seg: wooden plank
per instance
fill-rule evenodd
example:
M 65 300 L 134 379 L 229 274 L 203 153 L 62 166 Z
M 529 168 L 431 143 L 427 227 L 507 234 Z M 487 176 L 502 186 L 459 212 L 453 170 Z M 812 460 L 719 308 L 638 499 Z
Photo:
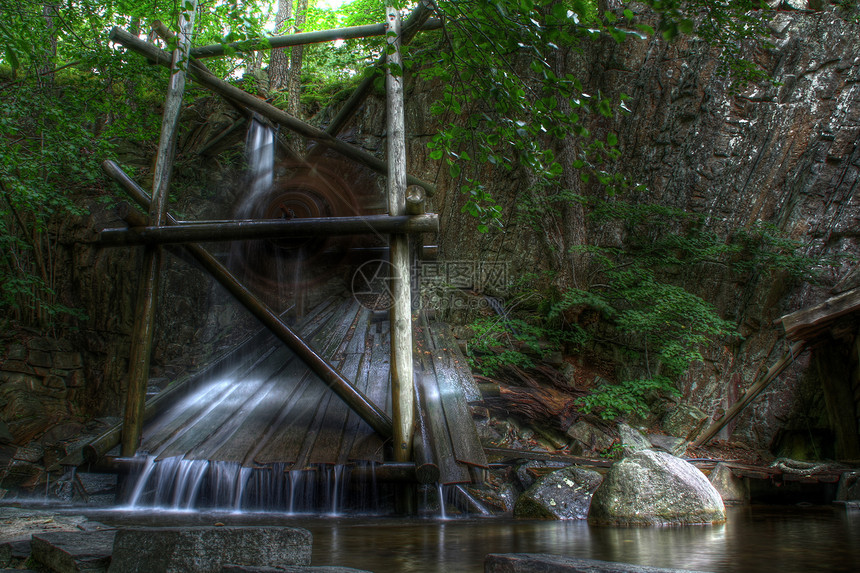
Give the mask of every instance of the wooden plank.
M 791 313 L 779 319 L 782 323 L 786 333 L 786 337 L 791 340 L 809 340 L 811 336 L 826 331 L 826 325 L 838 318 L 847 314 L 860 311 L 860 287 L 831 298 L 817 305 Z
M 390 343 L 388 335 L 388 323 L 374 325 L 375 327 L 371 333 L 371 355 L 368 367 L 367 390 L 368 397 L 381 406 L 385 406 L 387 412 L 391 411 L 389 384 L 389 354 L 388 347 Z M 362 461 L 383 462 L 383 441 L 365 424 L 361 424 L 356 427 L 354 444 L 348 456 L 349 461 Z
M 293 405 L 290 423 L 275 433 L 254 457 L 255 462 L 262 464 L 295 461 L 304 442 L 304 437 L 322 400 L 329 396 L 328 387 L 315 376 L 313 376 L 302 394 Z M 359 307 L 356 301 L 345 302 L 314 339 L 319 346 L 319 353 L 325 358 L 329 358 L 337 351 L 354 319 Z
M 455 382 L 464 398 L 467 402 L 478 401 L 482 400 L 482 395 L 468 365 L 468 361 L 462 353 L 458 344 L 451 331 L 450 326 L 444 323 L 433 323 L 430 327 L 434 346 L 441 354 L 445 361 L 446 368 L 452 370 L 456 375 Z
M 432 340 L 429 328 L 426 324 L 415 330 L 423 339 L 425 349 L 419 357 L 422 363 L 422 373 L 418 377 L 416 386 L 422 418 L 421 422 L 426 430 L 433 453 L 433 458 L 440 470 L 440 483 L 446 484 L 461 483 L 467 483 L 471 481 L 468 470 L 457 462 L 453 441 L 448 427 L 441 395 L 433 360 Z
M 464 395 L 463 384 L 458 379 L 462 372 L 455 368 L 453 354 L 455 346 L 451 346 L 445 343 L 444 337 L 440 339 L 439 333 L 447 329 L 445 325 L 433 324 L 430 328 L 430 334 L 434 348 L 431 352 L 441 403 L 444 411 L 447 426 L 457 461 L 468 465 L 487 468 L 487 461 L 472 416 Z
M 151 426 L 147 428 L 147 434 L 141 446 L 141 450 L 157 456 L 168 443 L 177 437 L 185 427 L 192 424 L 204 414 L 209 407 L 235 388 L 235 379 L 240 379 L 274 354 L 275 350 L 270 348 L 267 352 L 251 363 L 234 378 L 228 377 L 223 377 L 209 387 L 201 391 L 202 395 L 196 400 L 193 395 L 181 401 L 153 422 Z
M 328 402 L 319 425 L 312 426 L 311 432 L 316 432 L 316 437 L 312 449 L 308 451 L 306 464 L 336 464 L 340 458 L 341 448 L 341 443 L 346 440 L 344 433 L 347 424 L 350 411 L 342 401 L 337 400 Z M 362 355 L 352 354 L 347 356 L 342 365 L 342 372 L 348 380 L 355 381 L 361 364 Z
M 344 428 L 344 438 L 341 444 L 341 448 L 336 463 L 342 465 L 348 463 L 359 433 L 367 433 L 362 431 L 362 421 L 355 413 L 350 411 L 347 417 Z M 355 381 L 356 386 L 367 394 L 367 389 L 371 363 L 371 352 L 360 355 L 360 366 Z

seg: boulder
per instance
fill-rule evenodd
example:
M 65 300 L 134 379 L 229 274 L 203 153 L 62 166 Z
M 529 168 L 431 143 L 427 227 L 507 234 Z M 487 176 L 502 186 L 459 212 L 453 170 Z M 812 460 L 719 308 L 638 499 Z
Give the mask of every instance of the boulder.
M 31 541 L 31 559 L 51 571 L 58 573 L 76 573 L 80 571 L 95 572 L 104 572 L 108 570 L 116 531 L 111 530 L 99 531 L 56 532 L 33 535 Z
M 744 480 L 733 475 L 729 467 L 719 462 L 709 476 L 709 480 L 714 487 L 719 493 L 725 504 L 743 504 L 749 501 L 749 493 L 748 488 Z
M 836 496 L 836 501 L 847 502 L 860 500 L 860 471 L 849 471 L 843 473 L 840 479 Z
M 686 451 L 688 443 L 684 439 L 675 437 L 658 434 L 649 434 L 648 438 L 651 444 L 654 448 L 662 450 L 677 456 L 683 455 Z
M 553 472 L 539 479 L 525 492 L 518 499 L 514 508 L 514 517 L 564 520 L 569 519 L 586 519 L 593 494 L 603 479 L 601 475 L 595 471 L 574 467 L 567 467 Z
M 534 484 L 538 476 L 535 474 L 546 473 L 540 471 L 549 468 L 560 469 L 567 466 L 563 462 L 532 460 L 517 467 L 516 475 L 522 489 L 526 490 Z
M 290 527 L 262 527 L 224 526 L 220 527 L 194 527 L 136 528 L 122 529 L 117 532 L 110 569 L 111 573 L 150 573 L 156 571 L 194 571 L 198 573 L 219 573 L 224 565 L 284 567 L 310 565 L 312 537 L 308 530 Z
M 598 427 L 584 420 L 579 420 L 568 428 L 567 435 L 571 440 L 572 451 L 578 455 L 588 451 L 596 452 L 607 451 L 615 441 L 615 437 L 609 434 Z
M 624 423 L 619 423 L 617 426 L 621 443 L 623 456 L 629 456 L 636 452 L 652 448 L 651 442 L 638 430 Z
M 726 520 L 725 507 L 719 494 L 702 472 L 686 461 L 664 452 L 644 449 L 614 464 L 593 496 L 588 518 L 590 523 L 601 525 L 671 525 L 721 523 Z
M 660 568 L 623 563 L 545 554 L 511 553 L 513 554 L 490 554 L 485 558 L 484 567 L 484 573 L 694 573 L 687 570 Z
M 662 428 L 668 434 L 682 438 L 688 441 L 692 441 L 703 428 L 708 418 L 706 414 L 696 407 L 686 404 L 678 404 L 666 413 L 662 422 Z

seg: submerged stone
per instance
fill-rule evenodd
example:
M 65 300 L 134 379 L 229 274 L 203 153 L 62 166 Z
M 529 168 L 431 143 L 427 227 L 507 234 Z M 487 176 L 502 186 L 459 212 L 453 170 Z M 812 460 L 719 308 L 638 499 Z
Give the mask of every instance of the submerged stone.
M 702 472 L 689 463 L 668 453 L 645 449 L 614 464 L 593 496 L 588 518 L 590 523 L 602 525 L 672 525 L 722 523 L 726 520 L 725 507 L 719 494 Z
M 696 573 L 686 570 L 660 568 L 623 563 L 545 554 L 513 553 L 509 554 L 490 554 L 485 558 L 484 567 L 485 573 Z
M 41 534 L 32 536 L 31 545 L 31 558 L 49 570 L 58 573 L 76 573 L 80 571 L 95 572 L 103 572 L 108 570 L 116 532 L 112 530 L 99 531 L 59 532 Z
M 571 519 L 586 519 L 593 494 L 602 481 L 602 477 L 598 472 L 575 467 L 567 467 L 553 472 L 539 479 L 525 492 L 519 497 L 514 508 L 514 517 L 566 520 Z
M 749 499 L 749 494 L 747 486 L 744 480 L 733 475 L 730 468 L 726 464 L 718 463 L 709 476 L 709 480 L 714 487 L 719 493 L 725 504 L 745 504 Z
M 156 571 L 193 571 L 201 573 L 219 573 L 225 565 L 283 567 L 310 565 L 312 536 L 308 530 L 290 527 L 254 527 L 227 526 L 223 527 L 198 527 L 134 528 L 124 529 L 117 532 L 110 573 L 150 573 Z

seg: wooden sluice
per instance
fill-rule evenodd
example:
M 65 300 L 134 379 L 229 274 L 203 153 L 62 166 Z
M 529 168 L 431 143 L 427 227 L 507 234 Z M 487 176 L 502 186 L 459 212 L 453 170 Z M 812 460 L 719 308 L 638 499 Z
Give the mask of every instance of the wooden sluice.
M 162 412 L 145 426 L 139 452 L 154 456 L 156 461 L 172 458 L 236 463 L 251 468 L 278 466 L 289 472 L 320 466 L 384 464 L 390 460 L 391 445 L 353 412 L 285 346 L 272 336 L 235 358 L 237 367 L 198 384 L 199 390 Z M 421 382 L 418 390 L 421 404 L 419 423 L 431 445 L 427 458 L 413 466 L 416 482 L 469 483 L 487 463 L 466 401 L 478 391 L 464 360 L 444 324 L 416 326 L 416 376 Z M 314 308 L 295 328 L 309 344 L 359 390 L 390 414 L 392 405 L 389 377 L 389 323 L 354 300 L 328 300 Z M 380 479 L 402 480 L 407 466 L 401 471 L 381 470 Z

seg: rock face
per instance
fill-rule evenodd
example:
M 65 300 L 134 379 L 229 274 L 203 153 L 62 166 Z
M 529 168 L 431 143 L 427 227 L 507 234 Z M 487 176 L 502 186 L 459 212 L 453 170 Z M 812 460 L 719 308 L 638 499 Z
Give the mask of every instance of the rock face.
M 224 565 L 265 566 L 281 567 L 310 565 L 311 552 L 311 534 L 307 530 L 287 527 L 228 527 L 140 528 L 123 529 L 117 532 L 109 571 L 119 573 L 145 573 L 155 571 L 189 571 L 218 573 Z
M 530 488 L 519 497 L 514 508 L 514 516 L 522 518 L 542 518 L 563 520 L 572 519 L 584 519 L 588 516 L 589 506 L 593 495 L 603 479 L 599 472 L 573 467 L 568 467 L 553 472 L 536 481 Z
M 667 453 L 650 450 L 641 451 L 614 464 L 593 496 L 588 518 L 590 523 L 601 525 L 672 525 L 721 523 L 725 521 L 725 507 L 719 494 L 704 475 L 692 465 Z

